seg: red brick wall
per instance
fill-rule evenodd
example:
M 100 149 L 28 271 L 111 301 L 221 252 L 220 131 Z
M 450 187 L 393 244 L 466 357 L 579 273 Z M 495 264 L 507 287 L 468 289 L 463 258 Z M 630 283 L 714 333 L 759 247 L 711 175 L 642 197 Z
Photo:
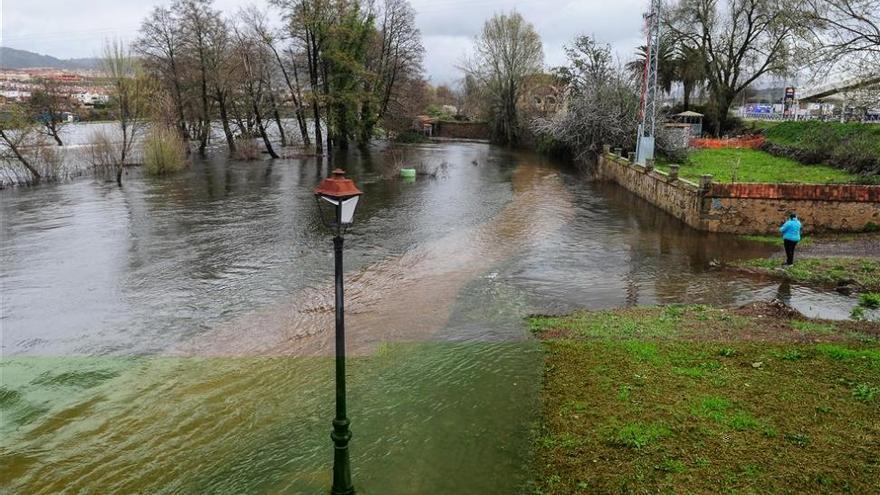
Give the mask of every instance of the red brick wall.
M 833 184 L 825 185 L 785 184 L 756 183 L 713 183 L 707 195 L 715 197 L 733 198 L 807 200 L 871 202 L 880 202 L 880 186 L 866 185 Z
M 439 137 L 462 139 L 490 139 L 490 132 L 488 124 L 483 122 L 456 122 L 440 121 L 435 124 L 435 129 L 434 136 Z

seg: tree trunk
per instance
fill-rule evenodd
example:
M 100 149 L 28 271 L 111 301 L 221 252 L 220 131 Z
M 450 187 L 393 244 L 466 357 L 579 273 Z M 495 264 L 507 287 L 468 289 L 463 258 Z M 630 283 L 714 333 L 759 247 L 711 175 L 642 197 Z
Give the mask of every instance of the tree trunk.
M 55 125 L 49 125 L 48 128 L 52 137 L 53 137 L 58 146 L 63 146 L 63 143 L 58 134 L 58 131 Z
M 217 98 L 222 126 L 227 143 L 229 153 L 232 154 L 236 152 L 235 140 L 229 124 L 229 120 L 226 105 L 226 100 L 225 96 L 221 90 L 217 90 Z
M 259 130 L 268 153 L 274 159 L 280 158 L 279 157 L 272 146 L 271 142 L 268 137 L 261 115 L 259 111 L 259 107 L 254 99 L 253 104 L 253 109 L 258 129 Z
M 20 152 L 17 146 L 7 136 L 4 131 L 0 128 L 0 137 L 6 142 L 10 149 L 18 160 L 32 175 L 36 183 L 41 180 L 41 175 Z
M 307 128 L 307 124 L 302 103 L 302 94 L 301 94 L 297 68 L 294 62 L 293 69 L 294 80 L 296 85 L 296 90 L 299 99 L 295 106 L 295 113 L 302 138 L 304 146 L 309 146 L 311 143 Z
M 286 134 L 283 127 L 275 96 L 270 85 L 269 90 L 269 97 L 270 103 L 272 110 L 274 119 L 279 132 L 280 141 L 281 147 L 286 147 L 287 143 Z

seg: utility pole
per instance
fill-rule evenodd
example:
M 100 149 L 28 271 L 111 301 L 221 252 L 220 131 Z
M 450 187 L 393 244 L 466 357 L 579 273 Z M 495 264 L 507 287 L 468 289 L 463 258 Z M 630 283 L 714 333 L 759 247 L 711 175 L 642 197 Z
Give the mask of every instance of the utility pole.
M 645 164 L 647 159 L 653 159 L 654 155 L 656 128 L 657 98 L 657 79 L 659 58 L 661 22 L 661 0 L 651 0 L 651 11 L 644 15 L 647 33 L 647 50 L 642 88 L 640 111 L 641 120 L 638 131 L 636 155 L 636 163 Z

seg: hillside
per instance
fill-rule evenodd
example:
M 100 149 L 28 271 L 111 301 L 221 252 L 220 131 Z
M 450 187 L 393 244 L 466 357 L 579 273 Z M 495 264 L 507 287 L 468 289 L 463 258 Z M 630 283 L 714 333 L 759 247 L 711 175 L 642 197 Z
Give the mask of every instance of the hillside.
M 60 59 L 50 56 L 8 47 L 0 47 L 0 67 L 4 68 L 15 69 L 33 68 L 37 67 L 46 68 L 69 69 L 86 69 L 95 68 L 100 65 L 99 59 L 95 58 L 67 59 Z

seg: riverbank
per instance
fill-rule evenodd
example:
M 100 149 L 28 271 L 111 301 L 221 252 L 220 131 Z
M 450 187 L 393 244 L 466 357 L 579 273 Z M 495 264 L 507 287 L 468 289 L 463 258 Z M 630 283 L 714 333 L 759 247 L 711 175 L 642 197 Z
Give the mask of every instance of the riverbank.
M 835 322 L 806 319 L 781 305 L 761 303 L 729 311 L 705 306 L 644 307 L 579 313 L 563 317 L 534 317 L 529 320 L 531 330 L 541 339 L 545 357 L 540 427 L 535 439 L 535 493 L 714 493 L 725 492 L 800 493 L 838 492 L 874 493 L 880 490 L 880 463 L 875 442 L 880 432 L 880 343 L 880 324 L 863 322 Z

